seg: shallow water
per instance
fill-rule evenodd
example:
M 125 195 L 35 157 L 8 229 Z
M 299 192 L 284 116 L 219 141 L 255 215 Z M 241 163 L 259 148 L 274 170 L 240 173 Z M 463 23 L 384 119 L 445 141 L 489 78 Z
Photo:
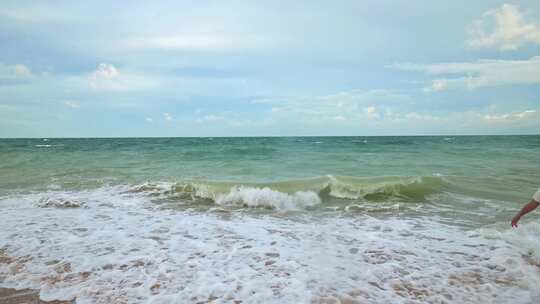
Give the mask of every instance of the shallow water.
M 540 183 L 540 136 L 472 136 L 468 137 L 357 137 L 133 139 L 38 139 L 0 140 L 0 287 L 39 288 L 43 299 L 77 299 L 78 303 L 140 302 L 145 303 L 213 302 L 272 303 L 426 303 L 530 303 L 540 300 L 536 286 L 540 284 L 540 222 L 534 213 L 525 218 L 519 229 L 510 229 L 508 221 L 520 205 L 529 199 Z

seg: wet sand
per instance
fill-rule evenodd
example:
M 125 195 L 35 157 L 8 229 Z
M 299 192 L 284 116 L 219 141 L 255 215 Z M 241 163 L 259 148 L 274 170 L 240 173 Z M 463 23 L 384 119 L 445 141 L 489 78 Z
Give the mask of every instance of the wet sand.
M 39 298 L 39 290 L 25 289 L 19 290 L 7 288 L 0 288 L 0 304 L 74 304 L 76 299 L 69 301 L 44 301 Z

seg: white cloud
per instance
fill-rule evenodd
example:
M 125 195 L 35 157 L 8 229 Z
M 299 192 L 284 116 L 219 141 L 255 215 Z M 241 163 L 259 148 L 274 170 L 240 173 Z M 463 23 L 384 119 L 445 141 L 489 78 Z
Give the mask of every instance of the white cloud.
M 372 106 L 374 107 L 379 104 L 387 104 L 408 103 L 411 101 L 409 96 L 387 90 L 376 89 L 364 91 L 360 90 L 355 90 L 340 92 L 334 94 L 319 96 L 309 96 L 269 99 L 264 100 L 264 102 L 252 102 L 255 103 L 261 103 L 274 105 L 272 112 L 287 112 L 299 110 L 315 113 L 327 114 L 335 111 L 356 112 L 361 112 L 365 108 Z
M 540 44 L 540 28 L 537 24 L 525 21 L 524 14 L 519 9 L 519 7 L 509 4 L 504 4 L 499 8 L 488 11 L 482 15 L 482 17 L 474 22 L 470 31 L 471 37 L 469 42 L 470 46 L 477 48 L 482 47 L 495 47 L 503 51 L 516 50 L 528 43 Z M 494 22 L 493 28 L 488 28 L 489 24 Z
M 90 78 L 90 83 L 91 87 L 97 90 L 117 90 L 120 88 L 118 82 L 115 82 L 115 78 L 119 78 L 120 72 L 111 64 L 101 63 L 94 72 L 91 73 Z
M 80 106 L 80 104 L 76 101 L 70 100 L 65 101 L 64 103 L 67 107 L 74 108 L 79 108 Z
M 214 129 L 223 131 L 226 130 L 239 130 L 242 132 L 247 131 L 251 132 L 256 128 L 272 128 L 270 117 L 261 117 L 254 119 L 247 118 L 239 113 L 232 111 L 222 111 L 224 112 L 212 113 L 194 119 L 194 122 L 198 124 L 201 129 L 209 130 Z
M 93 90 L 98 91 L 122 92 L 144 90 L 157 86 L 158 81 L 154 78 L 153 78 L 132 73 L 123 73 L 113 65 L 108 63 L 102 63 L 98 65 L 97 69 L 90 74 L 89 79 L 90 86 Z
M 483 119 L 488 122 L 501 123 L 510 123 L 533 118 L 540 119 L 540 113 L 535 110 L 524 110 L 526 111 L 500 114 L 487 114 L 483 116 Z
M 32 77 L 33 75 L 29 68 L 24 65 L 21 64 L 17 64 L 12 67 L 12 69 L 14 74 L 18 77 Z
M 220 115 L 208 114 L 210 115 L 206 115 L 196 120 L 197 123 L 202 123 L 213 122 L 223 120 L 226 118 L 224 116 Z
M 120 74 L 118 70 L 111 64 L 104 63 L 100 63 L 96 71 L 92 73 L 92 78 L 96 80 L 107 79 L 112 79 L 118 77 Z
M 172 121 L 173 119 L 172 115 L 169 113 L 165 112 L 164 114 L 163 112 L 163 116 L 166 121 Z
M 148 117 L 144 119 L 146 120 L 146 122 L 152 123 L 153 121 L 153 119 Z
M 309 126 L 316 127 L 326 123 L 354 126 L 364 123 L 374 124 L 378 124 L 394 115 L 393 108 L 406 108 L 413 102 L 409 96 L 386 90 L 370 90 L 366 91 L 356 90 L 351 90 L 328 95 L 321 96 L 281 98 L 273 100 L 266 100 L 265 103 L 273 104 L 270 113 L 270 117 L 277 121 L 297 121 L 305 124 Z
M 0 81 L 1 79 L 8 80 L 20 80 L 29 79 L 35 77 L 35 76 L 28 67 L 22 64 L 6 65 L 0 63 Z
M 446 117 L 442 116 L 443 117 L 430 114 L 414 112 L 409 112 L 397 116 L 398 118 L 403 120 L 404 119 L 409 121 L 410 122 L 420 123 L 431 122 L 435 122 L 444 121 Z
M 424 89 L 424 91 L 429 92 L 433 91 L 436 92 L 446 90 L 448 87 L 448 83 L 446 79 L 435 79 L 434 81 L 433 79 L 431 86 L 427 88 Z
M 364 111 L 367 117 L 371 119 L 376 119 L 380 117 L 380 116 L 377 112 L 377 108 L 374 106 L 369 106 L 365 108 Z
M 60 10 L 49 6 L 43 5 L 44 6 L 34 5 L 28 6 L 18 3 L 15 8 L 0 8 L 0 16 L 7 19 L 11 19 L 23 23 L 57 23 L 69 21 L 79 21 L 80 18 L 75 17 L 69 14 L 64 10 Z
M 176 50 L 185 51 L 208 51 L 212 52 L 221 51 L 250 50 L 248 49 L 260 49 L 272 47 L 272 40 L 259 35 L 245 34 L 217 33 L 208 32 L 206 33 L 188 33 L 175 35 L 140 37 L 128 39 L 120 42 L 117 47 L 121 50 L 155 49 L 172 51 Z
M 536 126 L 540 127 L 540 112 L 536 109 L 528 109 L 507 113 L 498 111 L 495 104 L 483 108 L 472 110 L 438 111 L 434 112 L 419 110 L 418 105 L 410 97 L 394 92 L 382 90 L 372 91 L 360 91 L 356 90 L 329 95 L 286 99 L 286 101 L 275 101 L 268 115 L 269 120 L 274 122 L 274 128 L 287 128 L 301 133 L 312 134 L 350 134 L 468 134 L 525 133 Z M 331 130 L 326 128 L 332 126 Z
M 343 121 L 347 120 L 344 116 L 338 115 L 337 116 L 333 116 L 332 119 L 338 121 Z
M 473 62 L 439 63 L 426 65 L 409 63 L 391 65 L 390 67 L 405 70 L 418 71 L 423 72 L 428 75 L 439 76 L 445 76 L 433 80 L 429 87 L 425 88 L 425 91 L 440 91 L 455 88 L 464 88 L 473 89 L 481 87 L 488 87 L 505 85 L 528 84 L 535 84 L 540 83 L 540 55 L 526 60 L 480 60 Z

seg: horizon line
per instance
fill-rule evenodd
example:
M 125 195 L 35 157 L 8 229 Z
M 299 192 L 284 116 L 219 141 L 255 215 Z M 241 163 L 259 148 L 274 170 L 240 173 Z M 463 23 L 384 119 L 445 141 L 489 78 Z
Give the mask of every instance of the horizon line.
M 284 138 L 307 137 L 463 137 L 486 136 L 540 136 L 540 133 L 529 133 L 521 134 L 517 133 L 515 134 L 435 134 L 431 135 L 425 134 L 393 135 L 258 135 L 236 136 L 77 136 L 59 137 L 55 136 L 31 137 L 0 137 L 0 140 L 27 139 L 133 139 L 137 138 L 146 139 L 150 139 L 157 138 L 155 139 L 178 138 Z

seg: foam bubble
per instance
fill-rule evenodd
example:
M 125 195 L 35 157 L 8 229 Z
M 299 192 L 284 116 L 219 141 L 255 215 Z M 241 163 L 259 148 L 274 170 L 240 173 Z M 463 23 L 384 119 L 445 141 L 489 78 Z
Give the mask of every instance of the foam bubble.
M 37 206 L 45 208 L 75 208 L 84 207 L 85 203 L 84 202 L 68 198 L 59 198 L 43 197 L 37 204 Z
M 526 224 L 518 231 L 500 227 L 468 231 L 459 227 L 440 223 L 435 218 L 387 217 L 379 219 L 368 216 L 321 216 L 316 213 L 305 213 L 293 216 L 274 216 L 243 212 L 226 214 L 148 209 L 143 198 L 133 194 L 115 195 L 100 190 L 95 193 L 88 192 L 74 193 L 73 197 L 84 200 L 90 208 L 38 208 L 31 204 L 4 204 L 4 199 L 0 200 L 0 276 L 4 287 L 41 289 L 41 297 L 46 300 L 68 300 L 76 297 L 78 303 L 105 303 L 118 302 L 141 303 L 213 302 L 271 303 L 326 303 L 330 301 L 381 303 L 480 303 L 531 303 L 540 300 L 536 287 L 539 282 L 537 245 L 538 223 Z M 267 204 L 270 199 L 280 201 L 283 206 L 311 203 L 315 194 L 284 194 L 262 189 L 236 189 L 226 203 L 249 202 L 258 206 Z
M 55 144 L 57 145 L 49 144 L 35 144 L 37 145 L 34 145 L 34 147 L 41 148 L 60 147 L 64 145 L 60 144 Z
M 266 188 L 234 187 L 228 194 L 217 196 L 216 203 L 220 205 L 235 205 L 253 207 L 263 207 L 281 210 L 297 210 L 317 205 L 321 203 L 319 196 L 316 193 L 307 191 L 299 191 L 292 194 L 288 194 Z

